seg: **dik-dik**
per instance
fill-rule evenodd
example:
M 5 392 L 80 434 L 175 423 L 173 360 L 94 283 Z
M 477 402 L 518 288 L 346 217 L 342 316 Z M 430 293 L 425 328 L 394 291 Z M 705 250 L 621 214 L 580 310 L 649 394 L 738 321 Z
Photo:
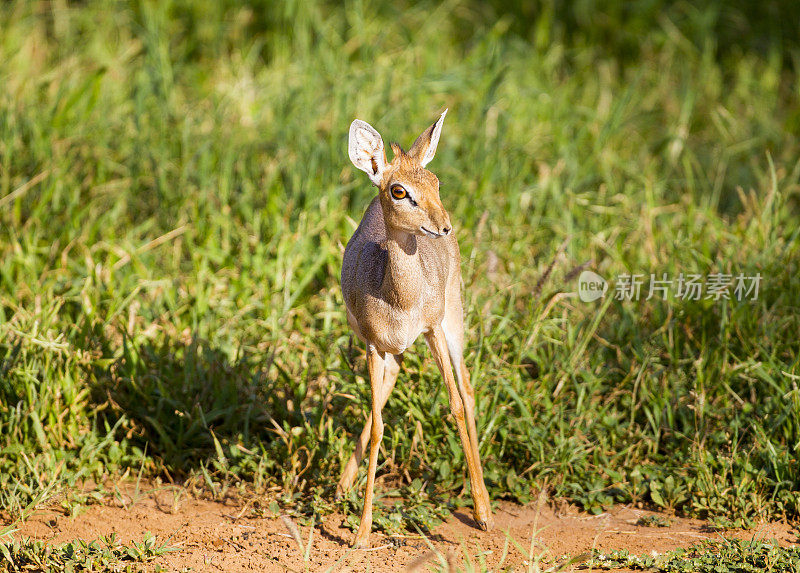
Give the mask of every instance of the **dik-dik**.
M 378 190 L 345 250 L 341 278 L 341 284 L 349 324 L 365 345 L 371 389 L 372 411 L 344 470 L 337 489 L 339 496 L 351 488 L 365 449 L 369 443 L 369 467 L 362 517 L 354 545 L 361 548 L 367 545 L 371 529 L 374 482 L 378 455 L 384 427 L 381 412 L 396 382 L 403 354 L 423 334 L 447 386 L 450 407 L 465 452 L 474 506 L 474 519 L 482 530 L 492 527 L 491 508 L 480 461 L 474 410 L 474 393 L 463 355 L 463 313 L 459 248 L 448 213 L 440 200 L 438 178 L 424 167 L 435 157 L 446 110 L 437 121 L 422 133 L 407 152 L 392 143 L 393 159 L 388 162 L 381 134 L 365 122 L 357 119 L 352 122 L 349 133 L 349 157 L 355 166 L 366 173 Z

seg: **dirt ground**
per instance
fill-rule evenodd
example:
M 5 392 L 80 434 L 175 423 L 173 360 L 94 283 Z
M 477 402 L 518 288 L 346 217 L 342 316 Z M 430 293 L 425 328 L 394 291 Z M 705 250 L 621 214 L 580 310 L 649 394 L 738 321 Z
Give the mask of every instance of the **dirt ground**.
M 250 518 L 238 516 L 248 513 L 234 504 L 195 499 L 163 490 L 135 496 L 114 504 L 88 506 L 74 519 L 54 510 L 42 510 L 32 516 L 15 535 L 31 537 L 57 543 L 79 538 L 89 540 L 115 532 L 122 543 L 141 539 L 145 531 L 153 532 L 160 544 L 169 539 L 169 544 L 180 549 L 154 561 L 168 570 L 217 571 L 391 571 L 426 570 L 441 561 L 431 552 L 429 543 L 450 560 L 455 570 L 463 568 L 466 553 L 475 565 L 482 559 L 492 570 L 501 567 L 528 571 L 529 555 L 542 556 L 549 562 L 564 555 L 575 556 L 595 548 L 604 551 L 625 549 L 638 554 L 671 550 L 722 535 L 703 521 L 670 517 L 669 527 L 647 527 L 635 525 L 640 517 L 658 514 L 621 505 L 599 516 L 586 515 L 571 508 L 557 510 L 545 503 L 523 506 L 502 502 L 495 508 L 495 529 L 488 533 L 477 529 L 467 511 L 460 511 L 434 530 L 427 541 L 419 536 L 391 537 L 374 532 L 367 550 L 350 550 L 353 533 L 343 526 L 342 516 L 333 514 L 316 526 L 307 561 L 291 533 L 291 528 L 298 527 L 304 544 L 309 540 L 310 527 L 297 526 L 295 521 L 278 518 Z M 724 532 L 726 536 L 775 538 L 783 545 L 800 544 L 800 533 L 786 524 L 772 523 L 753 531 Z

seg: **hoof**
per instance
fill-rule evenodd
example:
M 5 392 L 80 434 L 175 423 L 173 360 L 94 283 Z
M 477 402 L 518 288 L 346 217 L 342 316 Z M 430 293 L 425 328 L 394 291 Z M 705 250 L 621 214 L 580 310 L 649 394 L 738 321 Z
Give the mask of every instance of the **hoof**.
M 366 525 L 363 521 L 357 532 L 352 547 L 354 549 L 366 549 L 369 545 L 369 541 L 371 529 L 371 517 Z
M 492 516 L 490 516 L 483 518 L 476 516 L 474 518 L 479 528 L 484 531 L 488 531 L 494 528 L 494 522 Z
M 347 479 L 347 476 L 342 476 L 337 485 L 335 491 L 334 498 L 336 501 L 340 501 L 345 498 L 346 498 L 348 493 L 352 490 L 353 486 L 353 479 Z

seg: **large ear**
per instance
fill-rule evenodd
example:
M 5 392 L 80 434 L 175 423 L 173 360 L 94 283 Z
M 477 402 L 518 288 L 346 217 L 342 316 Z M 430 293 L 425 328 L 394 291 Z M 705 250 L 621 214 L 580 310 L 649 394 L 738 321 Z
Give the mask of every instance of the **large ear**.
M 356 119 L 351 124 L 349 132 L 349 156 L 353 164 L 359 169 L 366 172 L 374 185 L 379 186 L 384 171 L 387 165 L 384 143 L 379 133 L 370 125 L 362 120 Z
M 420 135 L 409 150 L 409 155 L 416 158 L 423 167 L 429 163 L 434 157 L 438 144 L 444 119 L 449 109 L 445 109 L 438 120 Z

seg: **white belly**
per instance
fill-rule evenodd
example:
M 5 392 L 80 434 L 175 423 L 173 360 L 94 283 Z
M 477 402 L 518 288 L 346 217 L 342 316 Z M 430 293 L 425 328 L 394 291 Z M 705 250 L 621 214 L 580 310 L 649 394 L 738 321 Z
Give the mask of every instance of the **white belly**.
M 373 345 L 380 352 L 385 352 L 397 355 L 402 353 L 412 346 L 424 329 L 419 312 L 393 311 L 380 324 L 366 325 L 363 330 L 348 307 L 347 312 L 348 322 L 356 334 L 364 343 Z

